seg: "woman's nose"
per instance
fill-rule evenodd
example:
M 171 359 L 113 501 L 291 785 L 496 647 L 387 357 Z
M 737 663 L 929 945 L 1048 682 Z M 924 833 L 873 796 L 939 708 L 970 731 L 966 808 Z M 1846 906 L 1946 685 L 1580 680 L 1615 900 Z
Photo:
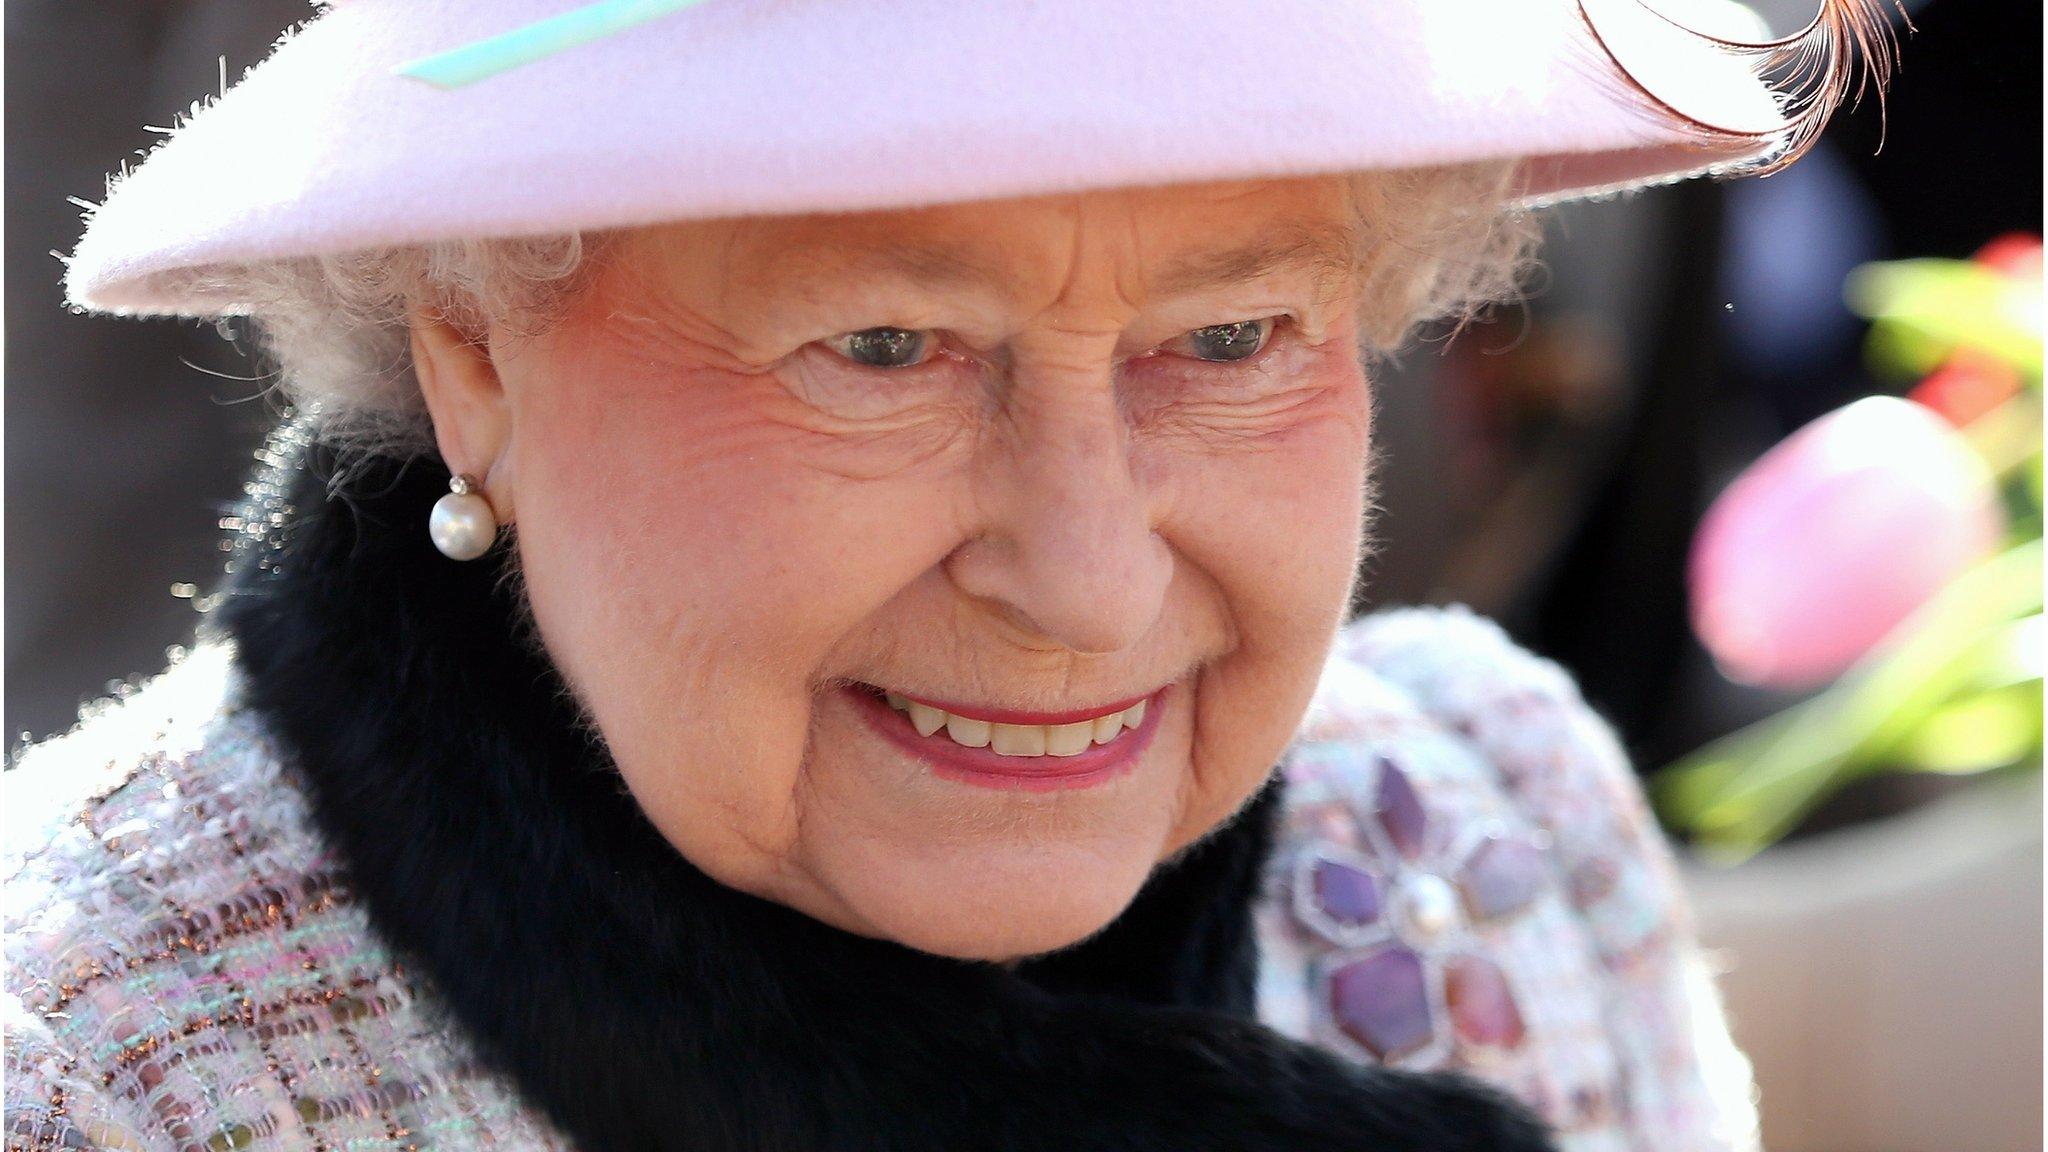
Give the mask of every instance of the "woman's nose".
M 1133 474 L 1129 437 L 1111 387 L 1076 390 L 1027 410 L 1012 406 L 1003 435 L 994 436 L 977 474 L 984 531 L 947 560 L 950 578 L 964 593 L 987 603 L 1030 639 L 1084 653 L 1110 653 L 1136 646 L 1160 616 L 1174 565 L 1171 551 L 1155 529 L 1156 503 Z

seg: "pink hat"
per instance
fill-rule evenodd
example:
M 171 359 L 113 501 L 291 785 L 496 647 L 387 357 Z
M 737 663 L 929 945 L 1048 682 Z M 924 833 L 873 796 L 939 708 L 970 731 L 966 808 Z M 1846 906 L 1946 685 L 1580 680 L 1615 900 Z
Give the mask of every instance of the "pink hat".
M 1632 0 L 609 0 L 341 0 L 284 39 L 274 53 L 110 186 L 68 263 L 67 292 L 74 305 L 117 313 L 209 315 L 237 312 L 232 271 L 251 262 L 459 238 L 544 234 L 723 216 L 874 209 L 1098 188 L 1524 158 L 1521 189 L 1530 200 L 1561 199 L 1705 173 L 1761 170 L 1795 156 L 1848 87 L 1850 39 L 1883 77 L 1886 28 L 1871 0 L 1825 0 L 1813 25 L 1787 40 L 1766 41 L 1753 14 L 1728 0 L 1660 0 L 1669 17 Z

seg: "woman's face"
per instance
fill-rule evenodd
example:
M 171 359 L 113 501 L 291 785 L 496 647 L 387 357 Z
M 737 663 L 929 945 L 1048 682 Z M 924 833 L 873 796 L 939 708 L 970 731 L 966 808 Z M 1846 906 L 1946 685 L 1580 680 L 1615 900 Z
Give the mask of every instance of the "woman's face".
M 536 339 L 493 330 L 481 351 L 430 314 L 416 315 L 415 353 L 445 458 L 481 478 L 501 519 L 514 522 L 526 589 L 546 649 L 605 738 L 636 800 L 683 856 L 718 880 L 851 931 L 957 957 L 1006 959 L 1072 945 L 1114 919 L 1158 863 L 1220 825 L 1261 785 L 1303 712 L 1348 598 L 1361 542 L 1370 406 L 1354 337 L 1353 203 L 1335 177 L 1101 192 L 881 213 L 687 223 L 619 235 L 560 323 Z

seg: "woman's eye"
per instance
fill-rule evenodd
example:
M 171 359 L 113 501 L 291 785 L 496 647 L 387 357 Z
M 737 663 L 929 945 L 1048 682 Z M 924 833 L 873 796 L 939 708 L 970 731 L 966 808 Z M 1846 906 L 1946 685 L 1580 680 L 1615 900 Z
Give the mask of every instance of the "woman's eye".
M 876 327 L 843 334 L 824 342 L 840 355 L 858 364 L 882 369 L 910 367 L 924 361 L 933 342 L 927 332 L 891 327 Z
M 1278 317 L 1266 317 L 1260 319 L 1239 321 L 1194 329 L 1178 338 L 1169 346 L 1172 350 L 1199 360 L 1219 362 L 1242 361 L 1255 355 L 1267 344 Z

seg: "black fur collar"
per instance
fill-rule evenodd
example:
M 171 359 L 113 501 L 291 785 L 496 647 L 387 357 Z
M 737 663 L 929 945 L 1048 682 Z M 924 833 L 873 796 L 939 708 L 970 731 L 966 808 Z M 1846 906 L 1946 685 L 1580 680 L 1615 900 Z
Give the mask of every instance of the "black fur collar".
M 440 994 L 479 1050 L 582 1147 L 596 1152 L 889 1149 L 1184 1152 L 1188 1149 L 1533 1150 L 1545 1146 L 1526 1115 L 1468 1081 L 1369 1070 L 1283 1038 L 1251 1021 L 1254 948 L 1249 915 L 1278 797 L 1274 785 L 1236 822 L 1158 874 L 1119 922 L 1087 943 L 1011 970 L 944 959 L 852 935 L 714 883 L 683 860 L 641 815 L 598 744 L 581 732 L 548 663 L 516 635 L 521 615 L 492 561 L 448 562 L 428 544 L 425 515 L 448 481 L 438 461 L 355 460 L 338 479 L 335 458 L 288 425 L 273 437 L 245 521 L 273 528 L 240 538 L 216 626 L 235 638 L 252 697 L 304 771 L 316 820 L 340 852 L 374 924 Z

